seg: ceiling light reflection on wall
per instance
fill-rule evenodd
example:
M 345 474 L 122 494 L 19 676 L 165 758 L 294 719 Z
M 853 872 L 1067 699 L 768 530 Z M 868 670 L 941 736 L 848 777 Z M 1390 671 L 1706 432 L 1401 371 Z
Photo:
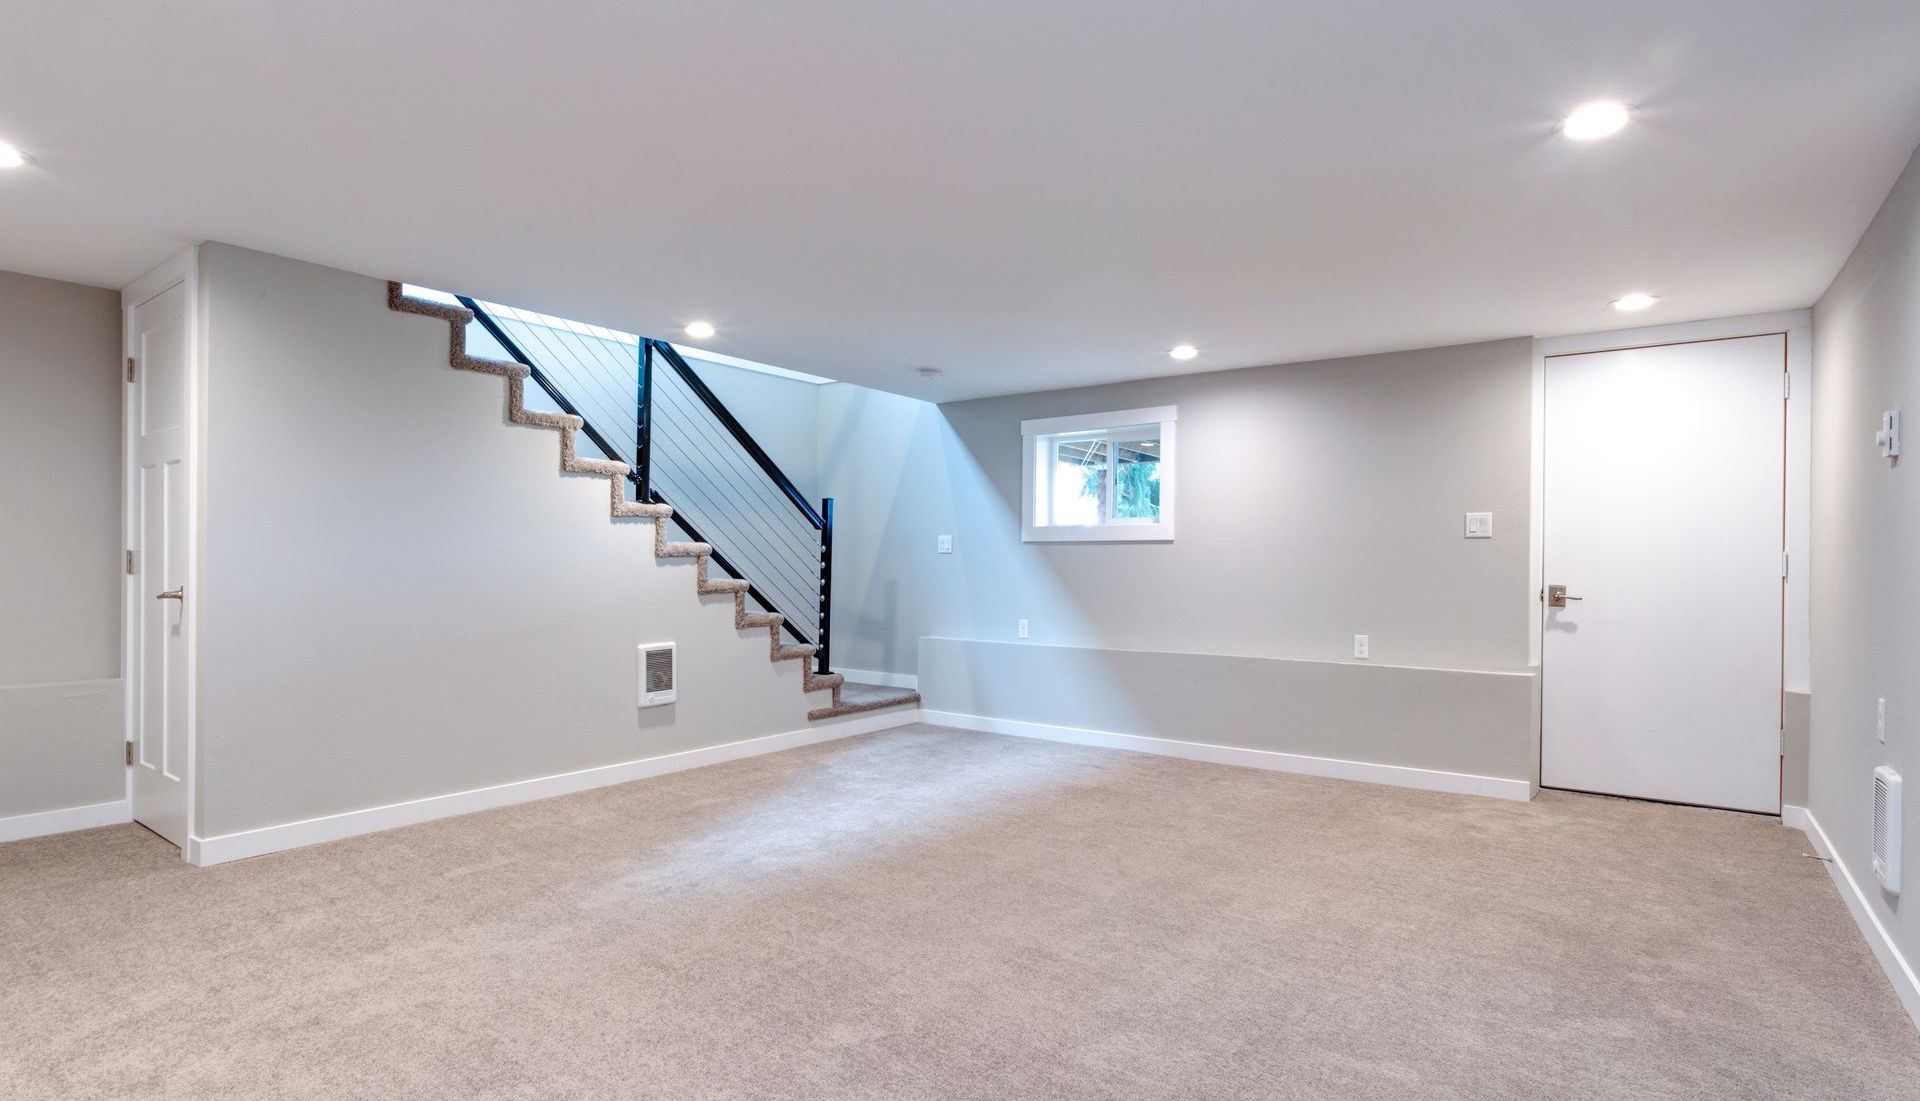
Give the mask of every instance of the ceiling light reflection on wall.
M 1171 358 L 1177 361 L 1186 361 L 1194 359 L 1198 354 L 1197 348 L 1189 344 L 1180 344 L 1170 349 L 1168 353 Z
M 1624 312 L 1635 312 L 1647 309 L 1660 301 L 1657 297 L 1643 293 L 1636 292 L 1624 295 L 1614 300 L 1610 304 L 1614 309 Z
M 1566 117 L 1561 126 L 1562 133 L 1570 139 L 1581 141 L 1588 141 L 1609 136 L 1620 131 L 1631 120 L 1631 112 L 1625 105 L 1614 101 L 1596 101 L 1579 107 Z
M 31 162 L 31 158 L 14 146 L 0 140 L 0 168 L 16 168 Z

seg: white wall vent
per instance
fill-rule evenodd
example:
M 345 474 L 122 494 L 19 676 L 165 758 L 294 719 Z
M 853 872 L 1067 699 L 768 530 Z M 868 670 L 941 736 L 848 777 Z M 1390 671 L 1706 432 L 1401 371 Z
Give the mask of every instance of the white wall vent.
M 1873 873 L 1886 891 L 1898 894 L 1901 889 L 1900 869 L 1901 863 L 1901 798 L 1902 778 L 1891 767 L 1881 766 L 1874 770 L 1872 854 Z
M 639 707 L 650 707 L 675 702 L 677 679 L 675 643 L 642 644 L 639 648 Z

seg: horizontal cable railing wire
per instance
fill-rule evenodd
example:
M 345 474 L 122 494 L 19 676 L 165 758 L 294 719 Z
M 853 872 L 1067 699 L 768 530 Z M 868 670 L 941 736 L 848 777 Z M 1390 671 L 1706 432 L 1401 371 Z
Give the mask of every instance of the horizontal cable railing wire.
M 671 371 L 656 369 L 652 393 L 651 452 L 649 470 L 650 483 L 717 543 L 723 542 L 728 555 L 810 639 L 817 636 L 818 534 L 761 475 L 761 471 L 709 409 Z
M 580 447 L 636 465 L 633 491 L 670 504 L 682 529 L 715 546 L 715 562 L 732 575 L 749 581 L 756 601 L 782 616 L 790 634 L 823 645 L 823 519 L 672 345 L 499 304 L 418 289 L 428 297 L 462 304 L 476 314 L 469 341 L 476 353 L 519 360 L 534 372 L 528 398 L 546 397 L 557 411 L 575 414 L 585 422 Z M 642 364 L 651 364 L 651 377 L 641 378 Z

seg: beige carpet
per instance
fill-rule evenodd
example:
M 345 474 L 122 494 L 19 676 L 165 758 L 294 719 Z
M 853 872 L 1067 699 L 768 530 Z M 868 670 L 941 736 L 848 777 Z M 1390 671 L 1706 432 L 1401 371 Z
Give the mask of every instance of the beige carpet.
M 917 727 L 200 871 L 135 826 L 0 846 L 0 1085 L 5 1097 L 390 1098 L 1581 1098 L 1908 1099 L 1920 1096 L 1920 1042 L 1802 837 L 1763 818 L 1570 796 L 1501 803 Z

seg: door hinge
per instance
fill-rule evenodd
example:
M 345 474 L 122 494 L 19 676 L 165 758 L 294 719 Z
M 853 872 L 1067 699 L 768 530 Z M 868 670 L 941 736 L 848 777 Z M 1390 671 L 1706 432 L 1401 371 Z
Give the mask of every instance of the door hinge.
M 1791 399 L 1791 379 L 1792 377 L 1790 373 L 1783 373 L 1783 399 Z
M 135 563 L 136 561 L 134 550 L 128 549 L 125 555 L 125 571 L 128 576 L 133 576 L 136 571 Z
M 1783 551 L 1781 558 L 1781 570 L 1780 575 L 1783 580 L 1789 579 L 1790 567 L 1790 557 L 1788 553 Z
M 134 744 L 131 740 L 124 743 L 124 755 L 125 765 L 129 767 L 133 766 L 135 762 L 135 757 Z
M 136 362 L 135 357 L 129 356 L 126 360 L 126 379 L 128 383 L 134 382 L 136 374 Z

